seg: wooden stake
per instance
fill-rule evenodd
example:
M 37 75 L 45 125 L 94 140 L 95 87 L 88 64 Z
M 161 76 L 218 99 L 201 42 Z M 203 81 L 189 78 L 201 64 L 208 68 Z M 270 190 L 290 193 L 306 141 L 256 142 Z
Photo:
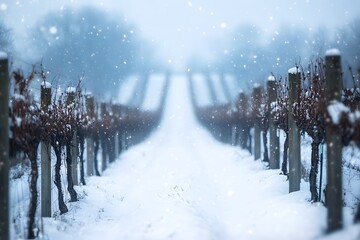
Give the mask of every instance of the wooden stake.
M 279 138 L 277 134 L 277 128 L 275 124 L 273 119 L 270 113 L 269 120 L 270 144 L 270 154 L 269 165 L 270 169 L 279 169 L 280 167 L 280 155 Z M 271 75 L 268 79 L 267 85 L 268 95 L 268 108 L 270 112 L 272 108 L 271 104 L 275 102 L 276 102 L 277 96 L 277 88 L 275 78 Z
M 102 150 L 102 171 L 105 171 L 107 167 L 107 155 L 108 157 L 107 150 L 108 146 L 107 142 L 108 134 L 106 127 L 106 123 L 103 122 L 103 124 L 100 135 L 101 136 L 100 138 Z M 101 117 L 104 121 L 107 117 L 107 114 L 106 103 L 104 102 L 100 103 Z
M 326 136 L 327 158 L 327 176 L 326 199 L 328 210 L 327 223 L 328 221 L 328 231 L 331 232 L 341 229 L 343 225 L 343 221 L 342 210 L 343 206 L 342 191 L 342 147 L 341 136 L 332 126 L 329 114 L 326 114 Z M 326 91 L 326 107 L 341 100 L 341 58 L 340 53 L 337 49 L 327 50 L 325 59 L 326 63 L 326 85 L 325 83 Z
M 261 130 L 258 121 L 255 121 L 254 132 L 254 159 L 257 160 L 261 158 Z M 252 94 L 253 102 L 253 106 L 255 110 L 259 110 L 260 109 L 261 99 L 262 94 L 261 93 L 261 89 L 260 85 L 256 84 L 253 89 L 253 96 Z
M 74 186 L 79 184 L 78 177 L 78 156 L 79 154 L 77 140 L 77 129 L 75 129 L 74 134 L 72 140 L 71 148 L 72 164 L 72 176 Z M 74 89 L 70 87 L 67 92 L 67 105 L 75 104 L 75 98 L 76 94 L 75 89 Z
M 40 142 L 41 152 L 41 217 L 51 217 L 51 187 L 52 183 L 51 174 L 51 146 L 49 142 Z M 44 113 L 48 113 L 48 109 L 51 104 L 51 84 L 47 82 L 43 82 L 41 86 L 41 108 Z
M 87 164 L 87 176 L 93 176 L 94 174 L 94 141 L 92 137 L 87 137 L 86 140 L 86 146 L 87 160 L 86 158 Z M 91 94 L 87 94 L 86 97 L 86 105 L 88 117 L 89 117 L 91 121 L 93 121 L 95 116 L 95 109 L 94 98 Z
M 288 115 L 289 137 L 289 174 L 288 172 L 289 180 L 289 192 L 300 191 L 301 171 L 301 165 L 300 132 L 293 117 L 294 107 L 294 103 L 298 103 L 298 96 L 300 89 L 300 73 L 297 67 L 289 69 L 288 73 L 289 83 L 289 107 L 288 111 L 289 117 Z
M 9 80 L 8 59 L 7 54 L 3 52 L 0 52 L 0 239 L 6 240 L 10 240 L 9 207 Z

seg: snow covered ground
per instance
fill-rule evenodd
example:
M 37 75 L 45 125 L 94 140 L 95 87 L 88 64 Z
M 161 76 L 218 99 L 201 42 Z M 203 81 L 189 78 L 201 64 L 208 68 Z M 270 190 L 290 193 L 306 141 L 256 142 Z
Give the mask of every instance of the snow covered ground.
M 124 83 L 123 83 L 119 89 L 118 99 L 115 100 L 121 104 L 128 105 L 130 104 L 132 99 L 131 99 L 134 94 L 136 90 L 136 87 L 138 83 L 140 80 L 140 76 L 136 75 L 132 75 L 125 79 Z
M 165 74 L 161 74 L 157 73 L 158 74 L 153 74 L 149 76 L 149 81 L 148 86 L 146 90 L 145 97 L 143 104 L 141 107 L 141 109 L 149 111 L 156 111 L 159 107 L 161 103 L 162 92 L 166 81 L 166 77 Z
M 212 104 L 212 102 L 210 92 L 207 85 L 205 76 L 201 74 L 197 73 L 192 75 L 193 81 L 194 89 L 196 89 L 196 104 L 200 107 L 208 106 Z
M 44 232 L 48 239 L 161 239 L 312 239 L 323 238 L 326 227 L 326 209 L 320 204 L 311 204 L 307 201 L 309 197 L 308 184 L 304 183 L 301 191 L 288 194 L 288 183 L 284 176 L 279 175 L 279 170 L 265 170 L 263 163 L 253 161 L 253 157 L 247 152 L 215 141 L 210 134 L 197 123 L 193 114 L 185 76 L 172 76 L 164 119 L 160 127 L 147 141 L 126 151 L 101 177 L 88 178 L 87 185 L 76 188 L 81 197 L 79 202 L 69 203 L 70 209 L 69 213 L 54 218 L 44 219 Z M 344 218 L 347 229 L 337 235 L 324 236 L 329 239 L 359 239 L 360 226 L 351 224 L 352 218 L 349 210 L 345 208 Z

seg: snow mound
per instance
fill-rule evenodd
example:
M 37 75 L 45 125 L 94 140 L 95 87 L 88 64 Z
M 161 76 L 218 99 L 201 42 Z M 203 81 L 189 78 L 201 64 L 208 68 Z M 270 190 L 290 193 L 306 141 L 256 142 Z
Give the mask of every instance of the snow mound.
M 329 114 L 333 123 L 337 125 L 338 123 L 339 125 L 342 113 L 349 113 L 350 111 L 350 109 L 344 105 L 344 104 L 337 101 L 332 101 L 330 105 L 327 108 Z
M 46 82 L 42 82 L 41 85 L 41 87 L 46 89 L 50 89 L 52 86 L 50 82 L 44 81 Z
M 268 78 L 268 81 L 275 81 L 275 77 L 272 75 L 271 74 Z
M 290 68 L 288 71 L 289 74 L 298 74 L 299 72 L 299 71 L 298 67 L 292 67 L 294 68 Z
M 4 60 L 8 58 L 8 54 L 6 52 L 0 51 L 0 60 Z
M 331 49 L 330 49 L 326 51 L 325 56 L 329 56 L 327 57 L 334 56 L 340 56 L 341 54 L 340 50 L 339 50 L 335 48 Z
M 76 92 L 76 88 L 74 87 L 69 87 L 66 89 L 66 93 L 75 93 Z

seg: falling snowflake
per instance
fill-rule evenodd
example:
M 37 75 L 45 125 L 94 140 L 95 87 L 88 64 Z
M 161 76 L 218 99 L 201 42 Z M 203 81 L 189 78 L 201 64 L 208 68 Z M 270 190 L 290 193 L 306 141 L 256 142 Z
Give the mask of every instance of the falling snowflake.
M 0 5 L 0 10 L 4 11 L 7 10 L 7 4 L 3 3 Z
M 52 26 L 49 28 L 49 32 L 52 34 L 56 34 L 58 31 L 56 26 Z
M 221 28 L 226 28 L 227 26 L 228 25 L 224 22 L 223 21 L 220 25 Z

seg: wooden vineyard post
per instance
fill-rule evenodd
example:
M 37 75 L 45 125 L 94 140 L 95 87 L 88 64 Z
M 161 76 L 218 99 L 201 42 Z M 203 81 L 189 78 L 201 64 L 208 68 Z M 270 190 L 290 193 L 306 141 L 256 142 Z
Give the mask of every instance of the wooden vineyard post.
M 238 105 L 238 112 L 239 116 L 242 116 L 242 120 L 239 125 L 238 123 L 239 143 L 241 148 L 246 149 L 248 148 L 248 136 L 249 138 L 248 128 L 249 128 L 246 115 L 247 111 L 249 111 L 248 100 L 247 96 L 246 95 L 242 90 L 239 94 Z
M 117 125 L 116 124 L 116 129 L 113 134 L 114 134 L 114 144 L 115 160 L 119 155 L 120 154 L 119 147 L 119 138 L 120 134 L 119 127 L 121 126 Z M 116 118 L 115 120 L 119 125 L 120 117 L 120 108 L 118 104 L 113 104 L 112 107 L 112 111 L 115 118 Z
M 117 105 L 118 123 L 118 155 L 120 155 L 122 153 L 123 149 L 123 140 L 124 130 L 123 126 L 124 122 L 123 121 L 122 111 L 122 107 L 119 103 L 119 105 Z
M 270 143 L 270 154 L 269 165 L 270 169 L 279 169 L 280 167 L 280 155 L 279 138 L 277 134 L 277 128 L 275 124 L 274 123 L 274 119 L 273 119 L 270 114 L 269 121 Z M 272 75 L 268 79 L 267 85 L 268 95 L 268 107 L 269 111 L 271 111 L 273 106 L 272 107 L 272 103 L 276 102 L 277 98 L 277 88 L 275 79 Z
M 326 136 L 327 158 L 327 176 L 326 199 L 328 211 L 327 219 L 328 227 L 328 231 L 331 232 L 342 228 L 343 224 L 342 207 L 343 209 L 342 190 L 342 146 L 341 135 L 337 133 L 331 123 L 331 117 L 329 113 L 326 116 Z M 341 100 L 341 58 L 340 53 L 337 49 L 327 50 L 325 59 L 326 63 L 326 106 L 333 104 L 335 104 Z
M 8 57 L 6 53 L 0 51 L 0 239 L 6 240 L 10 239 L 10 228 L 9 203 L 9 105 L 9 78 L 8 61 Z
M 234 146 L 238 146 L 239 144 L 240 138 L 239 134 L 240 136 L 239 121 L 240 123 L 239 116 L 239 106 L 238 108 L 239 102 L 239 96 L 235 106 L 236 109 L 232 111 L 233 117 L 232 130 L 232 134 L 231 145 Z
M 40 142 L 41 152 L 41 217 L 51 217 L 51 186 L 52 182 L 51 175 L 51 146 L 49 142 Z M 41 85 L 41 109 L 44 113 L 48 113 L 50 104 L 51 106 L 51 84 L 47 82 L 43 82 Z
M 100 139 L 102 151 L 102 171 L 106 170 L 107 166 L 107 141 L 108 133 L 106 128 L 106 124 L 108 123 L 104 122 L 107 120 L 107 115 L 106 104 L 107 103 L 103 102 L 100 104 L 100 108 L 102 123 L 103 121 L 102 128 L 100 134 Z
M 300 132 L 297 126 L 293 115 L 294 109 L 294 103 L 298 103 L 298 94 L 300 90 L 300 73 L 297 67 L 289 69 L 288 73 L 289 85 L 289 107 L 288 111 L 289 141 L 289 174 L 288 172 L 289 180 L 289 193 L 300 190 L 301 172 L 301 161 L 300 136 Z
M 121 126 L 120 135 L 120 139 L 119 137 L 120 142 L 119 144 L 120 152 L 123 152 L 127 150 L 128 148 L 127 144 L 127 140 L 129 129 L 128 123 L 129 113 L 128 108 L 126 108 L 122 105 L 120 105 L 120 122 Z
M 261 131 L 258 120 L 257 121 L 258 117 L 256 116 L 254 116 L 256 120 L 255 119 L 254 134 L 254 159 L 257 160 L 261 158 Z M 255 113 L 256 115 L 258 110 L 259 112 L 261 102 L 261 98 L 262 94 L 261 93 L 261 89 L 260 85 L 256 84 L 255 83 L 253 90 L 252 98 L 253 108 L 255 111 Z
M 78 177 L 78 164 L 77 166 L 78 160 L 79 151 L 78 153 L 77 134 L 77 132 L 76 134 L 77 129 L 75 129 L 74 134 L 72 140 L 71 148 L 72 164 L 72 177 L 74 186 L 79 184 Z M 70 86 L 67 90 L 67 105 L 70 106 L 71 104 L 75 104 L 75 100 L 76 92 L 75 88 L 71 87 Z
M 94 141 L 92 136 L 88 136 L 86 139 L 86 146 L 87 160 L 86 158 L 87 164 L 87 176 L 93 176 L 94 174 Z M 86 102 L 87 114 L 90 120 L 90 121 L 94 121 L 95 113 L 95 107 L 94 98 L 91 94 L 87 94 L 86 97 Z
M 107 129 L 108 134 L 107 137 L 107 142 L 108 146 L 107 148 L 109 159 L 109 163 L 111 163 L 115 161 L 116 158 L 115 147 L 116 149 L 115 144 L 116 130 L 112 128 L 114 127 L 112 126 L 107 126 L 111 128 L 109 129 Z M 114 109 L 112 104 L 110 104 L 110 106 L 108 108 L 109 112 L 108 113 L 109 116 L 113 114 L 114 114 L 113 109 Z M 111 124 L 113 125 L 114 123 L 112 122 Z

